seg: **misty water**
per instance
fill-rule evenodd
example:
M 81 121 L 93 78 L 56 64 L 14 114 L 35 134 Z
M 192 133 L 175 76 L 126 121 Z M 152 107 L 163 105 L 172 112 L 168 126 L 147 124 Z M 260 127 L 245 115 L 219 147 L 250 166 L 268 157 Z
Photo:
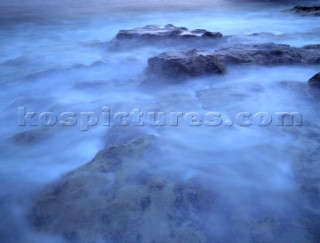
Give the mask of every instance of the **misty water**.
M 129 47 L 111 51 L 107 46 L 119 30 L 145 26 L 149 24 L 185 26 L 190 29 L 205 29 L 219 32 L 231 37 L 224 43 L 203 46 L 203 50 L 214 50 L 222 46 L 237 44 L 266 43 L 270 42 L 288 44 L 297 47 L 320 43 L 319 19 L 315 17 L 302 17 L 281 11 L 290 8 L 292 4 L 233 2 L 217 1 L 213 3 L 202 1 L 195 3 L 153 1 L 148 3 L 123 1 L 103 3 L 99 1 L 75 3 L 71 0 L 64 3 L 3 1 L 1 5 L 0 28 L 0 82 L 1 136 L 0 151 L 1 155 L 0 172 L 1 189 L 0 194 L 0 242 L 65 242 L 61 238 L 37 232 L 30 224 L 28 216 L 36 195 L 42 190 L 65 174 L 85 164 L 93 158 L 98 151 L 109 145 L 106 139 L 111 127 L 98 125 L 83 132 L 79 124 L 71 127 L 53 126 L 46 128 L 42 127 L 18 126 L 18 107 L 25 107 L 26 111 L 59 113 L 66 112 L 95 112 L 100 115 L 103 107 L 108 106 L 112 112 L 131 112 L 134 108 L 142 111 L 185 112 L 221 112 L 224 120 L 233 120 L 238 112 L 267 112 L 272 115 L 278 112 L 300 112 L 303 118 L 302 126 L 243 126 L 223 124 L 219 126 L 190 126 L 184 123 L 177 126 L 143 126 L 143 133 L 155 135 L 161 142 L 158 172 L 172 175 L 179 181 L 194 179 L 216 193 L 221 209 L 213 213 L 212 234 L 216 236 L 216 242 L 254 242 L 254 235 L 270 235 L 269 229 L 254 228 L 250 223 L 257 218 L 265 219 L 269 215 L 277 215 L 281 230 L 279 242 L 315 242 L 320 227 L 319 188 L 319 169 L 317 151 L 319 147 L 318 102 L 307 90 L 307 80 L 319 71 L 319 66 L 306 66 L 288 65 L 267 67 L 249 66 L 231 66 L 225 75 L 196 78 L 173 85 L 158 86 L 158 80 L 149 80 L 150 86 L 141 87 L 148 58 L 170 50 L 181 51 L 193 49 L 190 45 Z M 27 130 L 45 130 L 45 138 L 37 143 L 28 144 L 18 143 L 13 139 L 15 135 Z M 308 177 L 318 182 L 314 198 L 310 199 L 300 187 Z M 238 237 L 230 240 L 229 225 L 231 221 L 244 225 L 242 231 L 232 233 Z M 309 229 L 301 226 L 300 221 L 312 221 Z

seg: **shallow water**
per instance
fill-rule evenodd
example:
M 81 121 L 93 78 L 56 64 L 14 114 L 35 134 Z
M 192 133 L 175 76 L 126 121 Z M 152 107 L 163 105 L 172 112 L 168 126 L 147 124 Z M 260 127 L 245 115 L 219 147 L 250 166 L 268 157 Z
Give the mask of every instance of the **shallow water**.
M 187 50 L 193 48 L 188 46 L 168 47 L 142 47 L 114 52 L 106 49 L 106 43 L 112 39 L 120 29 L 127 29 L 153 24 L 172 24 L 192 29 L 203 28 L 232 36 L 225 45 L 240 43 L 262 43 L 271 42 L 288 44 L 299 47 L 320 42 L 319 18 L 301 17 L 281 12 L 292 5 L 246 3 L 238 4 L 222 1 L 209 5 L 207 1 L 185 3 L 181 1 L 172 3 L 153 1 L 146 4 L 124 1 L 113 1 L 106 3 L 95 1 L 87 8 L 88 4 L 70 1 L 64 4 L 11 1 L 3 1 L 0 28 L 0 82 L 1 136 L 0 151 L 1 155 L 0 176 L 2 187 L 0 197 L 1 213 L 0 242 L 61 242 L 53 236 L 40 235 L 32 229 L 26 219 L 26 215 L 32 204 L 32 199 L 40 190 L 66 173 L 75 169 L 92 159 L 96 153 L 104 147 L 108 127 L 96 126 L 82 132 L 79 125 L 72 127 L 50 127 L 45 139 L 39 143 L 28 145 L 15 144 L 12 140 L 13 135 L 31 128 L 18 126 L 18 107 L 25 107 L 27 111 L 41 112 L 48 111 L 59 113 L 69 111 L 78 113 L 84 111 L 101 113 L 101 107 L 107 106 L 113 111 L 130 111 L 135 108 L 145 111 L 222 112 L 224 120 L 233 120 L 237 112 L 300 112 L 303 117 L 303 126 L 290 127 L 270 126 L 204 126 L 195 127 L 182 124 L 176 127 L 167 126 L 161 127 L 146 126 L 146 130 L 161 139 L 165 145 L 161 148 L 163 165 L 160 169 L 169 174 L 175 174 L 182 180 L 197 178 L 210 188 L 226 198 L 231 209 L 241 208 L 238 218 L 244 225 L 259 214 L 277 214 L 289 221 L 298 222 L 307 208 L 311 208 L 315 215 L 319 215 L 317 204 L 308 204 L 301 191 L 297 175 L 296 161 L 300 156 L 307 160 L 317 160 L 313 152 L 320 146 L 317 140 L 309 136 L 305 125 L 312 124 L 315 134 L 319 133 L 317 126 L 316 101 L 305 92 L 307 80 L 319 71 L 319 66 L 239 67 L 229 68 L 228 73 L 220 77 L 204 77 L 161 89 L 150 87 L 144 90 L 139 87 L 148 58 L 168 50 Z M 288 226 L 281 242 L 315 242 L 309 231 L 294 224 Z M 222 213 L 217 216 L 213 232 L 222 241 L 227 238 L 228 218 Z M 315 169 L 309 176 L 315 178 L 320 167 L 315 165 Z M 239 234 L 239 241 L 248 241 L 248 236 Z M 257 36 L 250 36 L 254 33 L 267 33 Z M 206 49 L 214 49 L 218 46 L 206 46 Z

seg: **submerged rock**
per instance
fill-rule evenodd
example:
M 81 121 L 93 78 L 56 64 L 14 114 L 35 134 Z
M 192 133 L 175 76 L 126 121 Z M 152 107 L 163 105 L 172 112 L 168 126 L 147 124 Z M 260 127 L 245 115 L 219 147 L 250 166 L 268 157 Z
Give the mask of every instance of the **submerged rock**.
M 124 144 L 128 143 L 135 138 L 142 136 L 148 133 L 146 128 L 142 126 L 119 126 L 115 125 L 110 128 L 107 132 L 106 136 L 105 137 L 105 144 L 106 146 Z
M 311 78 L 310 78 L 308 82 L 309 86 L 313 88 L 320 89 L 320 72 L 318 73 Z
M 225 48 L 210 52 L 194 50 L 187 52 L 166 52 L 159 55 L 148 60 L 148 66 L 146 70 L 147 75 L 155 75 L 164 78 L 168 81 L 180 81 L 187 78 L 208 74 L 220 74 L 224 73 L 226 65 L 235 64 L 273 65 L 298 64 L 320 64 L 320 53 L 317 48 L 306 47 L 302 48 L 297 48 L 282 44 L 266 43 L 268 44 L 246 45 L 236 45 L 231 47 Z
M 305 45 L 304 48 L 307 49 L 320 49 L 320 44 L 308 44 L 310 45 Z
M 247 212 L 233 202 L 234 198 L 228 199 L 227 195 L 218 193 L 214 184 L 204 187 L 205 183 L 200 183 L 198 178 L 179 180 L 176 174 L 170 176 L 167 171 L 161 173 L 161 168 L 168 163 L 158 153 L 158 148 L 162 145 L 154 136 L 140 136 L 125 144 L 113 145 L 99 152 L 91 162 L 66 175 L 54 184 L 49 186 L 37 197 L 29 218 L 34 228 L 40 232 L 62 237 L 67 242 L 74 242 L 149 243 L 175 243 L 180 242 L 191 243 L 232 242 L 236 239 L 247 239 L 251 242 L 285 242 L 286 237 L 295 222 L 278 212 L 266 211 L 260 214 L 255 213 L 249 220 Z
M 69 242 L 175 242 L 188 242 L 193 243 L 207 242 L 203 226 L 204 216 L 208 210 L 212 211 L 215 200 L 213 193 L 205 189 L 194 181 L 178 182 L 163 176 L 157 170 L 157 164 L 153 163 L 155 138 L 151 135 L 137 138 L 126 144 L 111 146 L 99 152 L 91 162 L 76 170 L 64 176 L 61 180 L 45 189 L 38 197 L 30 217 L 33 226 L 41 232 L 59 235 Z
M 33 129 L 35 130 L 31 130 L 18 133 L 11 137 L 11 141 L 15 143 L 15 144 L 27 146 L 41 143 L 45 141 L 49 138 L 50 134 L 47 129 Z
M 295 64 L 303 64 L 320 63 L 320 53 L 309 49 L 291 47 L 291 46 L 284 44 L 265 43 L 267 44 L 247 45 L 238 45 L 227 48 L 220 49 L 213 53 L 218 59 L 228 64 L 245 64 L 268 65 Z
M 176 43 L 180 41 L 186 42 L 190 41 L 215 40 L 220 39 L 224 36 L 219 32 L 214 32 L 208 31 L 204 29 L 200 29 L 190 30 L 184 27 L 177 27 L 171 24 L 163 26 L 153 25 L 148 25 L 144 27 L 136 28 L 128 30 L 120 30 L 113 41 L 111 43 L 111 47 L 119 47 L 124 44 L 127 45 L 136 44 L 141 45 L 163 43 L 165 44 Z
M 291 9 L 288 11 L 304 16 L 320 16 L 320 6 L 296 6 Z

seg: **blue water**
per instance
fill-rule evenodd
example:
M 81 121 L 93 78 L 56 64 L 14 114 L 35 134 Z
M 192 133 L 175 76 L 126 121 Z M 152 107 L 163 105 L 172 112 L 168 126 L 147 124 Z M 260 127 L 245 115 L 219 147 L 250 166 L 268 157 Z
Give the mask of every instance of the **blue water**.
M 297 111 L 303 114 L 304 122 L 314 124 L 317 132 L 317 108 L 315 103 L 299 91 L 280 85 L 284 80 L 303 86 L 309 78 L 319 71 L 319 66 L 243 67 L 232 67 L 225 76 L 201 78 L 161 90 L 151 89 L 146 91 L 139 88 L 148 58 L 167 50 L 175 50 L 176 47 L 157 47 L 129 48 L 116 52 L 107 49 L 107 44 L 120 29 L 128 29 L 153 24 L 174 24 L 192 29 L 203 28 L 232 36 L 227 44 L 276 42 L 300 47 L 309 44 L 320 43 L 319 19 L 311 17 L 300 17 L 281 11 L 292 6 L 275 4 L 260 5 L 244 2 L 240 4 L 221 2 L 210 4 L 206 1 L 185 3 L 181 1 L 173 3 L 154 1 L 146 3 L 125 1 L 107 3 L 96 1 L 92 3 L 67 1 L 63 3 L 21 1 L 3 1 L 0 20 L 0 108 L 1 112 L 0 149 L 0 180 L 2 187 L 0 194 L 0 242 L 61 242 L 58 238 L 38 233 L 29 226 L 26 215 L 33 202 L 33 197 L 41 190 L 64 174 L 84 164 L 93 158 L 95 154 L 105 146 L 104 140 L 109 128 L 100 126 L 93 127 L 83 133 L 79 126 L 63 128 L 56 126 L 51 128 L 46 138 L 39 143 L 24 145 L 14 143 L 11 137 L 21 132 L 38 128 L 18 126 L 18 107 L 24 107 L 29 111 L 40 112 L 49 111 L 59 113 L 67 111 L 77 112 L 86 111 L 101 112 L 101 107 L 106 106 L 115 111 L 130 111 L 136 107 L 143 110 L 188 111 L 200 112 L 219 111 L 229 118 L 235 113 L 244 111 L 259 112 Z M 174 129 L 170 127 L 156 128 L 148 127 L 147 131 L 154 134 L 167 144 L 163 147 L 164 159 L 174 161 L 162 169 L 169 173 L 176 172 L 182 180 L 197 177 L 231 199 L 231 206 L 236 208 L 241 204 L 243 208 L 240 220 L 248 221 L 260 211 L 276 212 L 297 222 L 306 206 L 318 213 L 320 209 L 312 205 L 303 205 L 296 176 L 296 156 L 305 155 L 312 157 L 312 151 L 318 149 L 318 141 L 306 135 L 304 127 L 291 128 L 274 127 L 217 127 L 213 128 L 182 126 Z M 310 242 L 311 236 L 306 230 L 292 225 L 286 239 L 290 242 Z M 253 37 L 249 34 L 262 32 L 268 34 Z M 223 234 L 223 226 L 214 230 Z M 253 204 L 252 198 L 258 198 Z

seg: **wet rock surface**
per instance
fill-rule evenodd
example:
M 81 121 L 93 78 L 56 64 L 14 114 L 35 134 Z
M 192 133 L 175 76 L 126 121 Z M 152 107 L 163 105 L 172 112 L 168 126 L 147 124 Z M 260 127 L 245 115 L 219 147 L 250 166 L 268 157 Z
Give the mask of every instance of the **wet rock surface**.
M 117 40 L 128 40 L 132 39 L 141 40 L 145 40 L 149 41 L 151 40 L 172 39 L 185 39 L 192 38 L 196 39 L 203 38 L 213 39 L 220 38 L 223 36 L 220 32 L 213 32 L 202 29 L 189 30 L 188 28 L 184 27 L 177 27 L 171 24 L 163 26 L 153 25 L 148 25 L 141 28 L 137 28 L 129 30 L 120 30 L 116 37 Z
M 147 73 L 162 77 L 168 79 L 173 78 L 179 80 L 187 78 L 194 77 L 206 74 L 221 74 L 225 72 L 225 68 L 223 63 L 213 55 L 202 54 L 197 52 L 180 53 L 178 52 L 167 52 L 159 55 L 159 56 L 148 59 L 148 64 Z
M 226 48 L 223 48 L 212 52 L 208 51 L 204 51 L 194 50 L 186 52 L 166 52 L 159 55 L 148 60 L 148 66 L 145 72 L 149 75 L 154 75 L 171 80 L 177 80 L 209 74 L 221 74 L 225 72 L 225 66 L 230 65 L 248 64 L 255 65 L 274 65 L 297 64 L 320 64 L 320 53 L 317 48 L 317 46 L 311 46 L 300 48 L 292 47 L 288 45 L 282 44 L 266 43 L 268 44 L 246 45 L 238 45 Z
M 320 6 L 296 6 L 291 9 L 288 11 L 304 16 L 320 16 Z
M 99 152 L 91 162 L 65 176 L 61 180 L 45 189 L 38 197 L 34 208 L 30 216 L 33 226 L 40 231 L 59 235 L 69 242 L 97 242 L 97 239 L 108 242 L 206 242 L 205 228 L 203 224 L 201 215 L 214 208 L 215 197 L 213 193 L 194 181 L 176 182 L 153 171 L 157 167 L 150 161 L 145 161 L 144 157 L 147 151 L 153 150 L 152 145 L 156 140 L 152 135 L 137 138 L 126 144 L 111 146 Z
M 135 126 L 137 127 L 123 126 L 119 126 L 115 125 L 110 128 L 107 132 L 106 136 L 105 137 L 105 143 L 106 147 L 112 145 L 116 145 L 129 143 L 129 142 L 137 137 L 142 136 L 149 133 L 143 127 Z
M 315 49 L 311 48 L 300 48 L 292 47 L 289 45 L 284 44 L 266 43 L 267 44 L 247 45 L 238 45 L 228 48 L 220 49 L 213 53 L 218 57 L 218 59 L 230 64 L 245 64 L 268 65 L 273 65 L 296 64 L 320 64 L 320 52 Z
M 309 86 L 309 87 L 317 89 L 320 89 L 320 72 L 316 74 L 311 78 L 310 78 L 308 82 Z
M 41 143 L 45 141 L 52 135 L 48 130 L 44 129 L 34 129 L 36 130 L 31 130 L 18 133 L 11 137 L 11 141 L 16 144 L 25 146 L 29 146 Z
M 225 219 L 224 223 L 228 226 L 222 239 L 231 242 L 239 242 L 234 240 L 240 235 L 246 235 L 245 239 L 251 242 L 272 242 L 276 239 L 282 239 L 283 232 L 293 224 L 281 215 L 264 213 L 249 221 L 244 221 L 241 217 L 241 206 L 238 211 L 230 208 L 230 201 L 222 195 L 216 192 L 213 186 L 206 187 L 195 179 L 177 180 L 159 172 L 158 167 L 163 166 L 157 155 L 158 140 L 150 135 L 138 137 L 125 144 L 112 145 L 98 153 L 92 161 L 76 170 L 69 173 L 53 184 L 44 189 L 37 197 L 29 218 L 34 228 L 40 232 L 52 234 L 59 236 L 67 242 L 121 242 L 125 243 L 138 242 L 166 242 L 171 243 L 185 242 L 189 243 L 222 242 L 220 232 L 213 227 L 219 222 L 220 216 Z
M 320 47 L 320 44 L 312 44 L 304 46 L 305 49 L 318 49 L 319 51 Z
M 320 199 L 320 189 L 319 166 L 319 146 L 311 146 L 302 154 L 298 152 L 296 159 L 293 163 L 293 168 L 294 176 L 301 194 L 299 201 L 302 206 L 301 215 L 300 221 L 305 228 L 310 234 L 310 242 L 320 242 L 320 233 L 318 229 L 320 228 L 320 214 L 319 210 L 313 210 L 319 207 Z M 304 122 L 303 129 L 298 130 L 294 135 L 296 139 L 302 139 L 311 138 L 314 140 L 319 141 L 320 137 L 318 130 L 319 130 L 319 125 L 311 122 Z
M 203 41 L 218 40 L 224 37 L 221 32 L 212 32 L 204 29 L 200 29 L 190 30 L 185 27 L 177 27 L 171 24 L 163 26 L 155 25 L 148 25 L 144 27 L 137 28 L 126 30 L 120 30 L 113 41 L 110 43 L 110 47 L 113 48 L 120 47 L 124 45 L 132 44 L 139 45 L 150 45 L 163 43 L 164 44 L 169 44 L 186 43 L 198 41 Z

